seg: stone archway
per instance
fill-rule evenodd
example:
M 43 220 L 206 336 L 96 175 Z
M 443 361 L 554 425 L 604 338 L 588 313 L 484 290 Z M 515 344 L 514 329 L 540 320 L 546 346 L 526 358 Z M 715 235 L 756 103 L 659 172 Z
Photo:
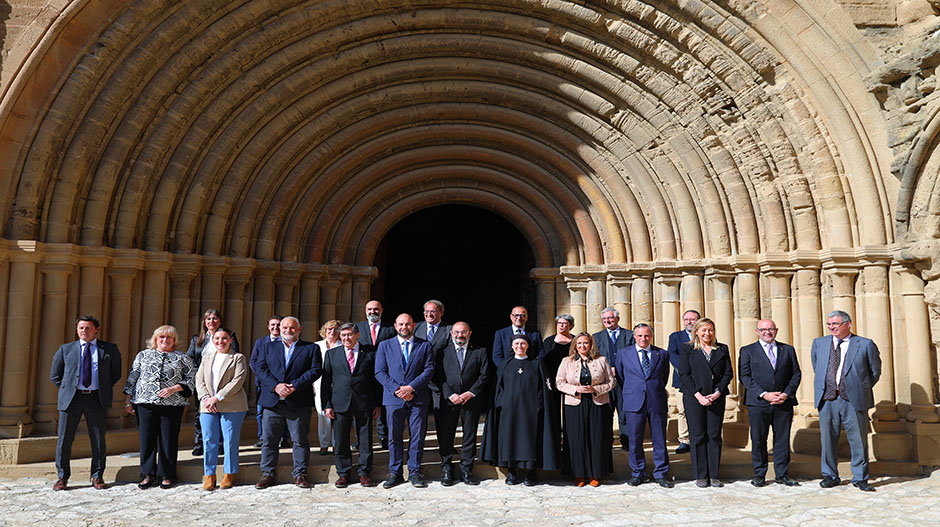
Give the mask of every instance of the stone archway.
M 920 425 L 938 421 L 936 377 L 919 376 L 910 366 L 931 360 L 932 348 L 911 357 L 904 342 L 915 334 L 904 316 L 920 304 L 903 284 L 920 277 L 914 263 L 899 256 L 894 221 L 900 184 L 891 174 L 883 112 L 864 81 L 883 59 L 834 1 L 666 2 L 492 0 L 468 6 L 443 0 L 411 1 L 198 0 L 170 3 L 77 0 L 48 6 L 10 45 L 0 84 L 0 145 L 3 228 L 0 373 L 0 434 L 18 437 L 52 430 L 55 394 L 41 374 L 78 313 L 99 313 L 107 336 L 126 351 L 138 348 L 149 329 L 169 320 L 187 335 L 204 307 L 221 307 L 241 335 L 260 331 L 270 312 L 297 312 L 308 329 L 329 318 L 354 319 L 372 290 L 376 249 L 390 227 L 418 210 L 442 203 L 474 204 L 510 220 L 531 244 L 542 328 L 558 311 L 570 311 L 589 330 L 599 329 L 599 309 L 614 304 L 628 322 L 651 321 L 660 340 L 677 326 L 682 309 L 698 308 L 718 321 L 721 336 L 734 348 L 748 341 L 756 319 L 770 315 L 807 365 L 810 340 L 822 333 L 822 314 L 835 307 L 854 314 L 858 330 L 879 343 L 887 366 L 877 387 L 875 455 L 926 433 Z M 799 393 L 801 426 L 811 427 L 815 418 L 808 382 Z M 912 414 L 910 395 L 914 383 L 923 391 Z M 28 324 L 39 317 L 52 332 Z M 731 403 L 729 420 L 742 416 Z

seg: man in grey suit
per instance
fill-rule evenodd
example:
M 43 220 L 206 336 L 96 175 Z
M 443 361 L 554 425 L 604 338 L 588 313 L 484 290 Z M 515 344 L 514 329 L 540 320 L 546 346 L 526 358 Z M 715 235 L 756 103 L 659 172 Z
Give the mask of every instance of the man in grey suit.
M 70 476 L 70 466 L 71 450 L 76 431 L 83 415 L 86 421 L 92 450 L 91 467 L 91 482 L 95 489 L 104 489 L 106 485 L 103 479 L 107 454 L 105 438 L 107 409 L 112 405 L 113 387 L 121 377 L 121 355 L 115 344 L 97 340 L 100 324 L 96 318 L 86 315 L 78 319 L 76 329 L 79 340 L 61 345 L 54 355 L 50 375 L 51 382 L 59 388 L 57 406 L 59 412 L 56 454 L 57 482 L 53 485 L 53 490 L 65 490 Z
M 601 311 L 600 316 L 605 329 L 593 334 L 599 353 L 604 356 L 612 367 L 616 364 L 616 358 L 618 350 L 624 349 L 634 344 L 633 331 L 619 326 L 620 318 L 618 310 L 612 307 L 608 307 Z M 631 432 L 627 424 L 626 415 L 623 411 L 621 402 L 622 396 L 620 389 L 610 391 L 610 404 L 612 409 L 616 411 L 618 418 L 619 436 L 622 450 L 629 450 L 629 439 Z
M 813 341 L 811 356 L 814 373 L 814 404 L 819 411 L 821 442 L 821 472 L 823 476 L 820 487 L 831 488 L 839 485 L 837 449 L 841 426 L 845 430 L 851 453 L 852 484 L 860 490 L 870 492 L 875 490 L 868 482 L 869 475 L 867 434 L 869 425 L 868 412 L 874 405 L 872 387 L 878 382 L 881 372 L 881 361 L 878 349 L 873 341 L 851 333 L 851 317 L 843 311 L 835 310 L 827 315 L 827 326 L 832 335 L 818 338 Z

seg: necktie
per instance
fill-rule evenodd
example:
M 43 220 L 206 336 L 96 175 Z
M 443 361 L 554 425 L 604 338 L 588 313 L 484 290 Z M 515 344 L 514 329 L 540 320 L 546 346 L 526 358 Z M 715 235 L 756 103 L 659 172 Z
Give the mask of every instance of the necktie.
M 617 332 L 615 331 L 609 331 L 609 336 L 612 346 L 612 350 L 616 351 L 616 344 L 618 336 Z
M 370 324 L 371 337 L 372 345 L 376 345 L 376 324 L 372 323 L 374 324 Z
M 642 352 L 641 366 L 644 374 L 644 377 L 648 377 L 650 372 L 650 363 L 649 352 L 647 349 L 643 349 Z
M 521 335 L 523 334 L 523 330 L 519 328 L 515 328 L 515 335 Z
M 837 396 L 837 389 L 836 372 L 840 369 L 841 353 L 841 346 L 842 340 L 840 339 L 832 346 L 830 359 L 826 374 L 823 398 L 825 400 L 834 400 Z
M 766 353 L 770 361 L 773 368 L 775 369 L 776 367 L 777 356 L 776 355 L 773 344 L 768 344 L 766 347 Z
M 404 362 L 405 366 L 407 367 L 409 356 L 409 341 L 404 341 L 402 344 L 402 350 Z
M 91 356 L 90 343 L 83 343 L 82 360 L 82 365 L 81 384 L 87 388 L 91 386 L 92 370 L 92 361 Z
M 354 368 L 355 363 L 354 350 L 352 349 L 347 349 L 347 361 L 349 366 L 350 372 L 352 372 Z
M 434 325 L 429 325 L 427 331 L 427 340 L 430 341 L 433 339 L 436 330 Z
M 457 352 L 458 364 L 461 369 L 462 369 L 464 365 L 465 355 L 465 350 L 462 346 L 457 348 Z

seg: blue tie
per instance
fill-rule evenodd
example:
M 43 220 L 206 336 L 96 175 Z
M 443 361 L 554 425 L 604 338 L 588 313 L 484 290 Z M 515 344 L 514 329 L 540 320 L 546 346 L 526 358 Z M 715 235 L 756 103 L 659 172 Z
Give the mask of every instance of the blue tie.
M 617 351 L 616 349 L 617 341 L 616 343 L 617 339 L 618 336 L 616 331 L 610 331 L 609 334 L 610 339 L 612 346 L 612 353 Z
M 643 348 L 642 355 L 641 366 L 645 377 L 649 377 L 650 369 L 650 364 L 649 351 Z
M 402 344 L 402 350 L 405 368 L 408 364 L 409 352 L 409 341 L 404 341 Z
M 435 333 L 435 329 L 433 325 L 429 325 L 427 331 L 427 340 L 431 342 L 433 338 Z

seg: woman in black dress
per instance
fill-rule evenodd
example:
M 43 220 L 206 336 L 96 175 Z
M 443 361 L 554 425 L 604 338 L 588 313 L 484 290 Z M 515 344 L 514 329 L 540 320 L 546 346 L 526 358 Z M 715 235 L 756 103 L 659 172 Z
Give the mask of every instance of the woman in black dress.
M 543 361 L 544 366 L 549 375 L 552 391 L 550 395 L 552 402 L 552 409 L 558 414 L 561 410 L 561 393 L 557 391 L 554 375 L 563 359 L 569 355 L 570 345 L 574 337 L 570 332 L 575 322 L 573 317 L 568 314 L 561 314 L 555 317 L 556 333 L 543 340 L 543 348 L 544 352 Z
M 570 347 L 569 356 L 564 359 L 558 369 L 555 381 L 559 391 L 565 394 L 564 407 L 564 418 L 572 473 L 578 486 L 584 486 L 587 480 L 594 488 L 600 484 L 599 480 L 607 476 L 613 470 L 611 449 L 612 433 L 612 410 L 609 403 L 609 393 L 616 387 L 616 379 L 606 358 L 598 353 L 593 337 L 587 333 L 580 333 Z
M 731 359 L 727 345 L 717 342 L 714 323 L 709 318 L 700 318 L 694 327 L 692 341 L 684 345 L 680 350 L 678 370 L 689 429 L 691 448 L 691 460 L 694 478 L 698 487 L 723 487 L 718 477 L 722 440 L 722 427 L 726 397 L 733 374 Z

